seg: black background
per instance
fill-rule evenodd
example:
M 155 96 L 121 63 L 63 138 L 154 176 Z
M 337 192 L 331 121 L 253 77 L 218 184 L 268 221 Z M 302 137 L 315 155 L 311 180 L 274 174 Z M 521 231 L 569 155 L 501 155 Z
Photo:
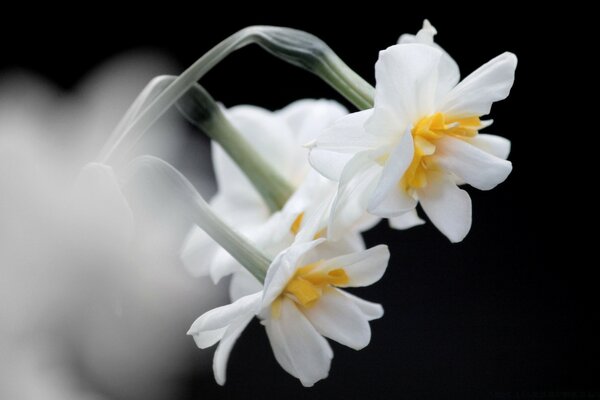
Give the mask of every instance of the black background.
M 580 183 L 594 152 L 578 139 L 587 123 L 594 129 L 593 116 L 574 115 L 569 109 L 578 99 L 564 91 L 580 78 L 569 69 L 582 61 L 573 49 L 580 31 L 562 10 L 542 9 L 543 14 L 527 14 L 504 3 L 490 10 L 427 7 L 395 10 L 371 1 L 360 7 L 345 6 L 337 13 L 324 13 L 318 5 L 296 2 L 269 9 L 255 5 L 239 10 L 231 3 L 220 9 L 200 4 L 189 6 L 165 4 L 155 12 L 147 5 L 137 14 L 122 15 L 122 8 L 98 3 L 74 17 L 52 16 L 36 24 L 22 12 L 14 14 L 16 26 L 2 24 L 3 50 L 0 67 L 28 67 L 67 89 L 73 87 L 93 66 L 110 56 L 141 47 L 163 50 L 185 67 L 224 37 L 249 24 L 285 25 L 309 31 L 325 40 L 352 68 L 372 83 L 377 51 L 394 44 L 401 32 L 416 32 L 426 16 L 438 29 L 437 41 L 459 62 L 463 76 L 506 49 L 520 57 L 515 85 L 509 99 L 493 106 L 494 125 L 487 131 L 512 139 L 514 172 L 505 183 L 489 193 L 468 189 L 473 199 L 473 228 L 464 242 L 452 245 L 429 224 L 406 231 L 392 231 L 382 224 L 366 235 L 368 244 L 389 243 L 393 259 L 384 280 L 372 287 L 354 291 L 362 297 L 384 304 L 386 317 L 372 323 L 373 337 L 371 345 L 360 353 L 332 343 L 335 354 L 329 378 L 308 390 L 281 369 L 272 356 L 263 328 L 255 321 L 243 335 L 231 354 L 226 387 L 218 387 L 211 376 L 192 374 L 182 384 L 188 398 L 286 398 L 405 399 L 586 398 L 600 392 L 596 296 L 595 259 L 584 257 L 578 225 L 592 226 L 594 207 L 587 207 L 587 192 L 596 182 Z M 229 106 L 249 102 L 275 110 L 301 97 L 339 98 L 334 91 L 312 75 L 278 61 L 254 46 L 235 53 L 202 80 L 214 97 Z M 37 32 L 29 37 L 19 32 Z

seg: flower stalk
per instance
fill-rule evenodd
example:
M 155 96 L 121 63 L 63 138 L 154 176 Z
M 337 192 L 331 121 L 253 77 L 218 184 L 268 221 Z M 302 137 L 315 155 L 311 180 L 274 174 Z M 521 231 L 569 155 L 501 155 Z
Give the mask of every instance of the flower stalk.
M 200 58 L 165 88 L 160 81 L 154 88 L 145 90 L 123 119 L 131 121 L 127 123 L 121 122 L 111 137 L 110 144 L 103 149 L 97 160 L 102 163 L 118 163 L 143 135 L 145 131 L 191 88 L 200 78 L 232 52 L 255 42 L 270 53 L 287 62 L 310 71 L 321 78 L 360 109 L 370 108 L 373 104 L 374 88 L 355 73 L 321 40 L 315 36 L 302 31 L 287 28 L 268 26 L 252 26 L 241 30 L 219 43 Z
M 212 139 L 218 142 L 246 175 L 260 194 L 272 212 L 282 209 L 294 190 L 292 186 L 256 152 L 231 123 L 208 92 L 198 84 L 194 84 L 188 92 L 177 103 L 177 107 L 187 120 L 207 134 Z

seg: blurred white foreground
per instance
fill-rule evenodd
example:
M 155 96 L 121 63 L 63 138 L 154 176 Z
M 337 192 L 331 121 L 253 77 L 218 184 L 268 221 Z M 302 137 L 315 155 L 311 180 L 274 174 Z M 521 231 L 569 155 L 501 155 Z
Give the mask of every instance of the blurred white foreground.
M 177 72 L 157 55 L 139 54 L 113 61 L 91 75 L 71 93 L 62 93 L 40 79 L 20 73 L 0 74 L 0 399 L 61 399 L 161 399 L 178 398 L 182 380 L 200 368 L 208 369 L 211 354 L 197 352 L 185 333 L 196 316 L 225 299 L 220 288 L 215 288 L 210 282 L 191 279 L 180 266 L 177 251 L 188 227 L 159 215 L 139 213 L 134 230 L 126 207 L 110 194 L 97 197 L 93 186 L 77 191 L 72 188 L 82 166 L 94 159 L 110 132 L 135 96 L 154 75 Z M 135 151 L 157 155 L 181 167 L 205 195 L 213 190 L 210 175 L 201 172 L 204 164 L 182 165 L 180 160 L 209 155 L 200 142 L 189 145 L 183 131 L 176 121 L 163 118 Z M 191 147 L 192 153 L 186 158 L 182 153 Z

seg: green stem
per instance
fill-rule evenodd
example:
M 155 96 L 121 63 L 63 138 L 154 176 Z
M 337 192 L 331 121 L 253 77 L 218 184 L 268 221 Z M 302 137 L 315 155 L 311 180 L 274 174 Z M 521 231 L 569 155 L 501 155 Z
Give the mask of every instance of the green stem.
M 191 89 L 177 102 L 178 109 L 189 121 L 203 131 L 220 145 L 246 175 L 268 205 L 272 212 L 282 209 L 288 199 L 293 193 L 294 189 L 283 177 L 258 154 L 248 142 L 229 121 L 212 97 L 199 84 L 194 84 Z
M 305 32 L 287 28 L 264 26 L 253 26 L 244 29 L 229 37 L 215 46 L 193 64 L 161 92 L 154 91 L 149 99 L 142 99 L 141 106 L 134 110 L 134 114 L 125 116 L 132 121 L 127 124 L 121 123 L 108 146 L 101 153 L 98 160 L 103 163 L 117 163 L 137 142 L 148 128 L 171 106 L 180 98 L 207 72 L 232 52 L 249 44 L 256 43 L 269 52 L 285 61 L 308 70 L 319 76 L 361 110 L 372 106 L 373 88 L 355 73 L 320 39 Z

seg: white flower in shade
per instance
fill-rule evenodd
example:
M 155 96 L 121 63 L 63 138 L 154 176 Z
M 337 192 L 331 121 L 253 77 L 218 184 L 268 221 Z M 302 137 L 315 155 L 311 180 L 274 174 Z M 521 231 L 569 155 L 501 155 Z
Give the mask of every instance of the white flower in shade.
M 302 145 L 314 139 L 337 119 L 347 114 L 346 109 L 334 101 L 305 99 L 295 102 L 279 111 L 273 112 L 253 106 L 238 106 L 225 111 L 233 124 L 263 158 L 297 189 L 281 211 L 272 215 L 258 192 L 243 172 L 230 158 L 219 145 L 213 142 L 213 164 L 218 185 L 218 191 L 211 202 L 212 209 L 231 226 L 246 237 L 266 254 L 273 257 L 293 243 L 296 235 L 308 220 L 319 219 L 321 227 L 314 232 L 316 237 L 324 235 L 329 211 L 337 189 L 337 184 L 312 170 L 308 161 L 308 150 Z M 197 227 L 191 231 L 183 250 L 184 265 L 195 276 L 210 275 L 216 284 L 224 276 L 235 273 L 230 290 L 233 299 L 260 289 L 259 283 L 235 260 L 203 231 Z M 348 252 L 365 249 L 359 232 L 373 225 L 376 219 L 367 217 L 349 220 L 348 233 L 335 244 Z
M 221 385 L 225 383 L 227 361 L 233 345 L 246 326 L 256 314 L 264 325 L 276 359 L 287 372 L 299 379 L 304 386 L 311 386 L 316 382 L 328 376 L 333 353 L 325 337 L 357 350 L 364 348 L 370 341 L 371 333 L 369 321 L 382 317 L 384 311 L 380 305 L 365 301 L 346 292 L 339 288 L 368 286 L 378 281 L 384 273 L 389 259 L 388 246 L 380 245 L 367 250 L 331 258 L 324 258 L 321 249 L 326 240 L 321 238 L 314 241 L 295 244 L 279 254 L 269 268 L 262 291 L 243 297 L 231 304 L 211 310 L 197 319 L 188 332 L 200 348 L 206 348 L 220 342 L 214 355 L 213 368 L 216 380 Z
M 332 211 L 329 233 L 333 239 L 344 231 L 338 224 L 348 217 L 365 209 L 375 215 L 389 218 L 392 227 L 402 229 L 423 223 L 414 210 L 418 202 L 434 225 L 453 242 L 461 241 L 469 231 L 471 224 L 471 201 L 469 195 L 457 186 L 466 183 L 480 190 L 489 190 L 505 180 L 513 167 L 506 159 L 510 149 L 510 141 L 494 135 L 480 134 L 479 130 L 490 125 L 491 121 L 482 121 L 481 117 L 489 114 L 492 104 L 507 97 L 513 83 L 517 59 L 513 53 L 504 53 L 485 64 L 461 81 L 457 64 L 449 55 L 433 42 L 435 30 L 426 20 L 422 29 L 417 35 L 402 35 L 399 44 L 382 51 L 375 66 L 377 83 L 373 109 L 351 114 L 339 120 L 311 145 L 310 162 L 321 174 L 339 182 L 339 191 Z

